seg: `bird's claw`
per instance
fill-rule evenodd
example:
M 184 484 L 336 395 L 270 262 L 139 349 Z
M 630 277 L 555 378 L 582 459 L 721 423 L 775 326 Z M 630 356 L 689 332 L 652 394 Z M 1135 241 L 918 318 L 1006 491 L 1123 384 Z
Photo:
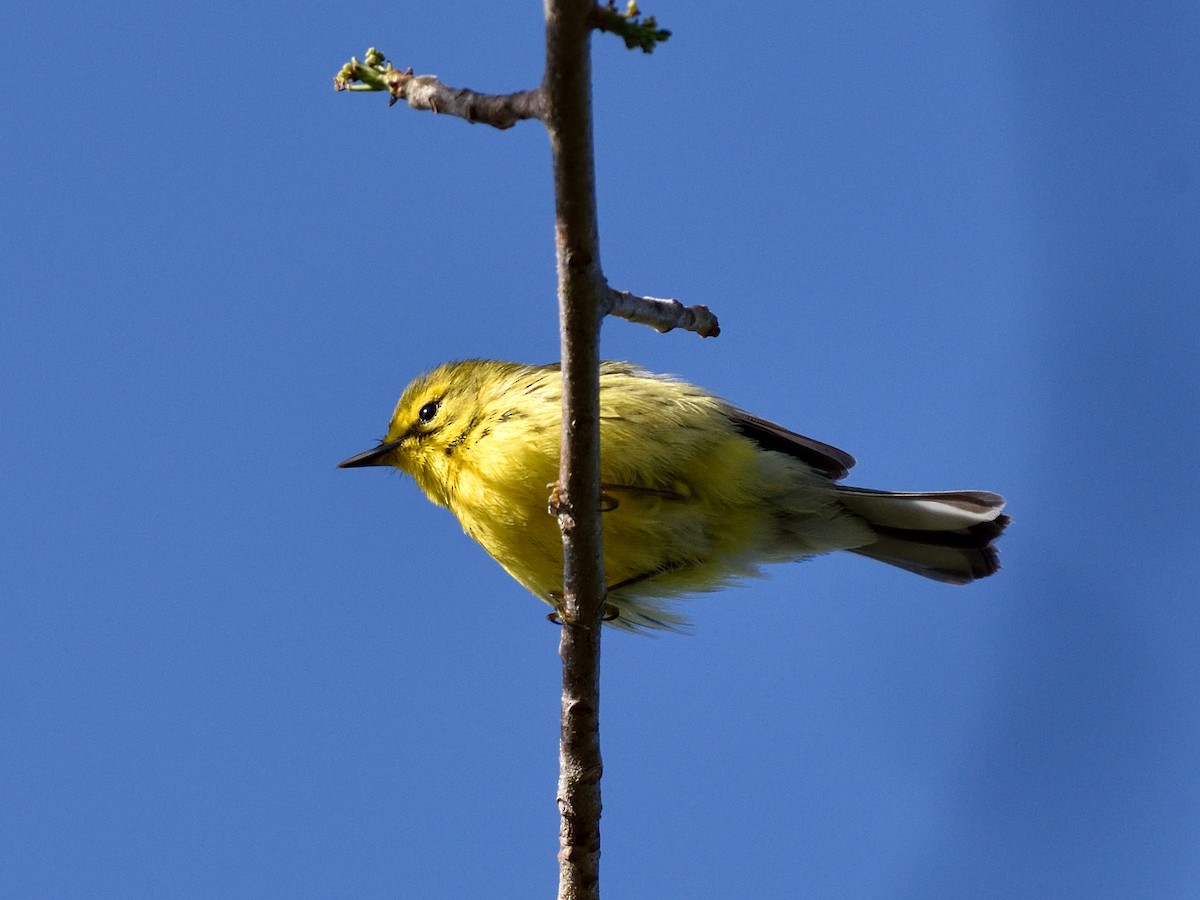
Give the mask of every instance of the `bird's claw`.
M 574 624 L 571 618 L 566 616 L 562 603 L 562 594 L 557 591 L 552 591 L 549 596 L 554 607 L 553 611 L 546 615 L 546 619 L 554 625 Z M 601 622 L 610 622 L 620 619 L 621 614 L 619 607 L 605 601 L 601 618 Z

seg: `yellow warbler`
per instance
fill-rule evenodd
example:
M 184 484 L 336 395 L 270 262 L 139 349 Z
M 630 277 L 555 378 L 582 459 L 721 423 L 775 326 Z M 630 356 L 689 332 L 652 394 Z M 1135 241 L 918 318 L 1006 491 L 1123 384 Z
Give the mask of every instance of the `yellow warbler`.
M 600 371 L 601 462 L 604 563 L 613 625 L 634 629 L 678 626 L 685 621 L 663 602 L 682 594 L 715 589 L 758 571 L 760 564 L 796 560 L 836 550 L 849 550 L 940 581 L 962 584 L 994 573 L 998 566 L 992 542 L 1008 524 L 1002 496 L 988 492 L 893 493 L 836 485 L 854 463 L 852 456 L 747 413 L 696 386 L 622 362 L 604 362 Z M 446 364 L 416 379 L 403 391 L 381 445 L 340 463 L 341 467 L 391 465 L 412 476 L 430 500 L 451 510 L 462 525 L 518 582 L 552 606 L 561 595 L 562 543 L 556 519 L 547 512 L 549 486 L 558 479 L 561 411 L 561 378 L 559 365 L 533 366 L 501 361 L 471 360 Z

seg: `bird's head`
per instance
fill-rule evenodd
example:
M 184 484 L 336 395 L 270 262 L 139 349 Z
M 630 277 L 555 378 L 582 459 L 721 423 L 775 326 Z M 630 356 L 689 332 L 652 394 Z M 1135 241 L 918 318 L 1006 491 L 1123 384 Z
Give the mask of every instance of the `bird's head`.
M 446 505 L 454 487 L 457 461 L 455 452 L 478 419 L 484 400 L 486 362 L 466 361 L 446 364 L 415 379 L 403 392 L 394 411 L 387 433 L 378 446 L 341 462 L 338 467 L 392 466 L 412 476 L 432 500 Z

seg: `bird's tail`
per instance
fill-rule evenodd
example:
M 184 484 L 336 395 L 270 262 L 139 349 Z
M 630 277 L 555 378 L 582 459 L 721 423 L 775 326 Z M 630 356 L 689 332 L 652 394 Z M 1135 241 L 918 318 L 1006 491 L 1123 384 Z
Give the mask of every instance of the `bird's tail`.
M 857 553 L 938 581 L 962 584 L 993 574 L 1000 567 L 994 543 L 1011 520 L 1002 513 L 1006 501 L 999 494 L 981 491 L 925 492 L 889 492 L 838 486 L 838 498 L 847 509 L 867 522 L 876 538 L 875 542 L 852 549 Z

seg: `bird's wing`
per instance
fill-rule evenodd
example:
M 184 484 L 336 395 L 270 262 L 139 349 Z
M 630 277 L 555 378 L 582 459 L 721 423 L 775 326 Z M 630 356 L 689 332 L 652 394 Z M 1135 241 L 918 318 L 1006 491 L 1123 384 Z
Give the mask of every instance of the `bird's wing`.
M 844 478 L 857 461 L 851 455 L 830 445 L 798 434 L 771 422 L 731 407 L 727 413 L 736 430 L 766 450 L 783 453 L 796 458 L 822 472 L 833 480 Z

